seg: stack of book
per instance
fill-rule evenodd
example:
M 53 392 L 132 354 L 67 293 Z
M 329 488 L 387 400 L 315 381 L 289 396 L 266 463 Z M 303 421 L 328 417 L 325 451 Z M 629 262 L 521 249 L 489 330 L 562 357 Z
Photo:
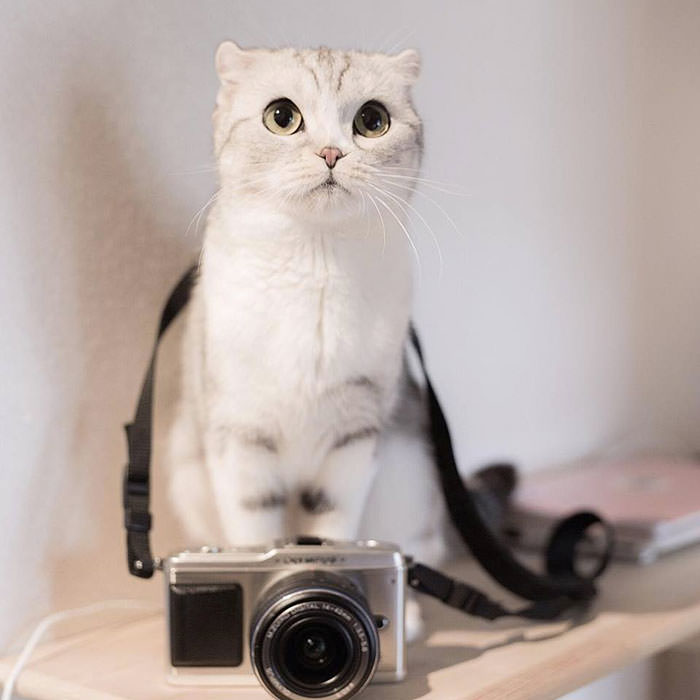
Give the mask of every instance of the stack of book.
M 543 548 L 552 529 L 558 521 L 575 511 L 591 510 L 601 515 L 614 526 L 616 534 L 615 557 L 648 563 L 665 553 L 700 542 L 700 462 L 665 459 L 640 459 L 616 462 L 584 464 L 573 468 L 535 474 L 524 479 L 514 495 L 507 529 L 517 544 L 527 548 Z

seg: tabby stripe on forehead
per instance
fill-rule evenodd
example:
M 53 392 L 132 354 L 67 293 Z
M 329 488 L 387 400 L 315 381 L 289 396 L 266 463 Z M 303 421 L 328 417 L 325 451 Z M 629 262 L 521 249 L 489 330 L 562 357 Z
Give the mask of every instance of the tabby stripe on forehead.
M 336 91 L 340 91 L 343 79 L 345 75 L 351 64 L 350 58 L 346 54 L 345 58 L 345 62 L 344 66 L 341 70 L 338 77 Z
M 323 60 L 325 60 L 329 69 L 332 70 L 333 66 L 333 57 L 329 48 L 325 47 L 321 47 L 318 52 L 318 56 L 319 64 Z
M 317 87 L 320 91 L 320 83 L 319 78 L 314 68 L 305 61 L 303 54 L 299 53 L 298 57 L 301 63 L 311 74 Z

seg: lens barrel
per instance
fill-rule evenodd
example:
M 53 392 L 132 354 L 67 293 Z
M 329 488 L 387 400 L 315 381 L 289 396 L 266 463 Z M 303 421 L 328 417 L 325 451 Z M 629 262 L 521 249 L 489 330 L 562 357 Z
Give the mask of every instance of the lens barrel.
M 259 680 L 274 696 L 283 700 L 301 700 L 305 698 L 323 698 L 332 696 L 334 700 L 344 700 L 356 694 L 370 682 L 378 662 L 379 642 L 375 623 L 362 594 L 348 578 L 327 572 L 314 570 L 287 577 L 274 586 L 258 606 L 251 629 L 250 645 L 252 665 Z

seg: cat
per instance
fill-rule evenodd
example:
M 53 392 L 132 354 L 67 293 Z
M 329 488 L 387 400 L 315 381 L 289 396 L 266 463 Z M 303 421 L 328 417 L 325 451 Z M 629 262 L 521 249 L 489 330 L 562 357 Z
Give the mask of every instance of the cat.
M 412 293 L 411 247 L 405 231 L 406 207 L 422 158 L 423 129 L 410 95 L 421 66 L 417 52 L 409 49 L 395 55 L 340 50 L 243 49 L 228 40 L 218 48 L 215 61 L 220 84 L 212 122 L 220 188 L 208 217 L 197 283 L 186 313 L 181 401 L 170 433 L 167 458 L 172 502 L 191 542 L 248 546 L 299 533 L 335 539 L 375 538 L 393 541 L 426 563 L 438 563 L 445 553 L 443 526 L 445 515 L 427 436 L 427 411 L 420 383 L 411 372 L 407 345 Z M 413 600 L 409 606 L 409 634 L 415 637 L 421 623 Z

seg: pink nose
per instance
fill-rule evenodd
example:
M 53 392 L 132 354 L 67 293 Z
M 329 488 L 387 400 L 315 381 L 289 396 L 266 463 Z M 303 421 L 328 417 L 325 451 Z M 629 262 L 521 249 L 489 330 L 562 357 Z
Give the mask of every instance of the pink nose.
M 338 160 L 343 157 L 342 153 L 338 148 L 332 147 L 324 147 L 318 155 L 325 159 L 327 166 L 332 169 L 335 165 Z

